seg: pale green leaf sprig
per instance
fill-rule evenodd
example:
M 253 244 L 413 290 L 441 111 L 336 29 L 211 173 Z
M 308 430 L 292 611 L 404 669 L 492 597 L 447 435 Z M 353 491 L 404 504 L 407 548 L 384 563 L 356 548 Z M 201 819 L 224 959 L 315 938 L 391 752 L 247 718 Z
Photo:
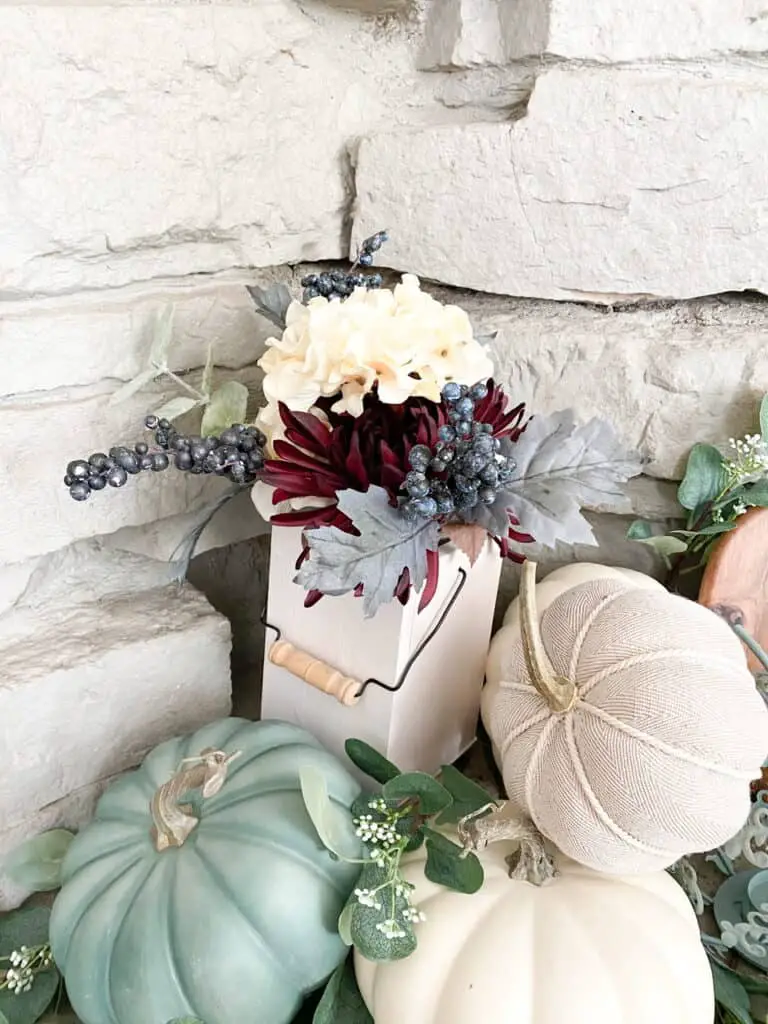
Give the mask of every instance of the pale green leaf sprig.
M 111 404 L 117 404 L 126 400 L 154 381 L 167 376 L 181 392 L 153 410 L 155 417 L 173 422 L 195 409 L 204 409 L 201 430 L 202 435 L 217 435 L 235 423 L 245 421 L 249 393 L 245 385 L 236 381 L 227 382 L 214 389 L 214 343 L 209 345 L 199 388 L 195 386 L 171 369 L 168 362 L 173 340 L 174 305 L 168 305 L 156 314 L 151 324 L 152 340 L 146 365 L 134 378 L 116 391 L 111 398 Z
M 438 779 L 423 772 L 403 772 L 363 741 L 353 739 L 346 742 L 346 752 L 352 762 L 382 787 L 379 794 L 361 794 L 347 813 L 346 823 L 339 818 L 339 807 L 329 799 L 324 778 L 316 771 L 301 771 L 301 789 L 307 809 L 323 844 L 337 857 L 362 866 L 356 885 L 339 919 L 339 932 L 345 943 L 358 949 L 367 959 L 382 963 L 407 958 L 417 946 L 416 926 L 425 919 L 423 912 L 413 904 L 414 885 L 403 876 L 402 863 L 406 854 L 422 846 L 426 849 L 425 876 L 431 881 L 461 893 L 472 894 L 482 887 L 484 876 L 481 861 L 442 832 L 439 827 L 458 822 L 462 818 L 495 804 L 491 795 L 452 766 L 443 766 Z M 354 839 L 362 846 L 363 858 L 349 857 L 349 837 L 350 814 Z
M 674 574 L 694 571 L 706 563 L 721 535 L 735 529 L 741 516 L 754 507 L 768 507 L 768 395 L 762 399 L 760 410 L 761 433 L 730 439 L 728 444 L 732 454 L 728 457 L 712 444 L 696 443 L 691 450 L 683 479 L 678 488 L 677 499 L 685 515 L 685 526 L 662 535 L 654 525 L 644 520 L 636 520 L 630 526 L 626 536 L 653 548 Z

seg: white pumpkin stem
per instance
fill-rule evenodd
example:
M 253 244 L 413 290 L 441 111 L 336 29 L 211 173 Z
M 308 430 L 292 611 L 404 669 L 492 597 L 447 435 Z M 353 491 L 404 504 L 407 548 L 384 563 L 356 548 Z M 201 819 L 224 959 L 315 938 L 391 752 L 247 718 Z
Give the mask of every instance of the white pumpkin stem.
M 547 852 L 543 836 L 530 820 L 512 814 L 509 802 L 501 805 L 489 804 L 464 817 L 458 822 L 457 831 L 464 847 L 464 853 L 479 852 L 492 843 L 502 841 L 519 843 L 519 853 L 511 855 L 507 860 L 510 877 L 540 886 L 552 880 L 557 873 L 553 861 Z
M 151 813 L 154 825 L 152 835 L 157 851 L 161 852 L 170 848 L 182 846 L 200 820 L 192 814 L 190 806 L 179 804 L 180 797 L 192 790 L 200 789 L 203 798 L 211 797 L 220 791 L 225 781 L 230 763 L 242 754 L 241 750 L 230 754 L 208 747 L 197 757 L 185 759 L 171 779 L 158 789 L 151 802 Z
M 540 630 L 535 596 L 536 578 L 536 563 L 528 559 L 523 564 L 521 569 L 520 602 L 520 618 L 522 643 L 527 670 L 535 689 L 546 701 L 553 712 L 560 714 L 570 711 L 575 703 L 577 696 L 575 684 L 571 680 L 557 675 L 545 650 Z

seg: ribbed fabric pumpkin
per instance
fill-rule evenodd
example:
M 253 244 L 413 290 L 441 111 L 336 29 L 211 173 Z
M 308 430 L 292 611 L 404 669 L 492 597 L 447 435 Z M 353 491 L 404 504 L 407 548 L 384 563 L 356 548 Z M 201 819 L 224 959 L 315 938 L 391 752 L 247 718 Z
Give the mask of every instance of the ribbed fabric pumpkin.
M 605 873 L 625 874 L 663 869 L 686 853 L 714 849 L 738 831 L 749 813 L 749 781 L 758 776 L 768 748 L 768 710 L 757 692 L 740 643 L 727 625 L 708 609 L 627 575 L 594 567 L 594 578 L 584 581 L 586 566 L 578 567 L 575 586 L 568 587 L 568 567 L 549 576 L 542 585 L 552 602 L 536 611 L 534 564 L 524 565 L 520 602 L 494 639 L 488 662 L 482 713 L 513 807 L 528 814 L 543 834 L 574 860 Z
M 217 721 L 186 737 L 163 743 L 149 755 L 140 769 L 116 781 L 98 802 L 95 820 L 75 838 L 63 862 L 63 886 L 55 902 L 50 925 L 51 944 L 75 1012 L 83 1024 L 164 1024 L 174 1018 L 196 1017 L 208 1024 L 289 1024 L 305 996 L 324 981 L 348 953 L 337 932 L 337 919 L 359 875 L 359 866 L 333 858 L 320 841 L 303 803 L 299 777 L 302 767 L 312 767 L 324 777 L 342 829 L 346 826 L 351 857 L 361 852 L 348 809 L 360 790 L 344 766 L 303 729 L 277 721 L 252 722 L 233 718 Z

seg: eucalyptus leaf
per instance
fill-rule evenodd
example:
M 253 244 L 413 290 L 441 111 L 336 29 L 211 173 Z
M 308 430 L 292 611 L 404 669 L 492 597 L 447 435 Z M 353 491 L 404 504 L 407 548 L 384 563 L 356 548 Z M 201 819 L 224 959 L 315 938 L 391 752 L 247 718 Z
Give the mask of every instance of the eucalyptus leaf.
M 248 390 L 245 385 L 237 381 L 229 381 L 216 390 L 211 396 L 210 401 L 206 407 L 201 426 L 201 432 L 204 436 L 217 435 L 234 424 L 243 422 L 246 416 L 248 400 Z
M 339 966 L 329 980 L 313 1016 L 313 1024 L 375 1024 L 365 1005 L 357 983 L 352 959 L 348 957 L 345 962 Z
M 329 795 L 325 776 L 317 768 L 305 766 L 300 768 L 300 785 L 303 799 L 308 813 L 323 845 L 338 858 L 348 861 L 359 860 L 362 851 L 359 841 L 353 841 L 350 812 L 332 801 Z
M 0 1012 L 0 1024 L 10 1024 L 7 1017 L 5 1015 L 1 1010 Z
M 733 531 L 737 526 L 739 522 L 734 521 L 714 523 L 696 531 L 695 535 L 700 536 L 717 536 L 723 533 Z
M 295 580 L 307 589 L 335 595 L 348 593 L 363 585 L 363 614 L 368 618 L 374 616 L 380 607 L 391 600 L 403 570 L 408 567 L 413 588 L 418 591 L 426 580 L 426 551 L 436 551 L 439 543 L 439 525 L 431 520 L 409 521 L 399 510 L 390 505 L 387 490 L 373 485 L 366 493 L 349 489 L 338 492 L 338 507 L 353 523 L 360 535 L 356 536 L 334 527 L 319 527 L 307 530 L 305 535 L 309 550 L 309 558 L 304 561 Z
M 171 346 L 173 330 L 174 306 L 170 303 L 157 313 L 154 319 L 153 330 L 153 337 L 149 357 L 149 366 L 161 372 L 167 368 L 167 357 Z
M 172 421 L 187 413 L 201 403 L 189 396 L 177 396 L 162 405 L 158 408 L 154 410 L 154 414 L 160 419 L 165 419 Z
M 115 405 L 125 401 L 143 389 L 158 377 L 158 370 L 151 368 L 142 371 L 112 394 L 109 400 L 109 405 Z
M 740 1024 L 753 1024 L 750 1009 L 750 999 L 746 990 L 735 975 L 710 961 L 714 983 L 716 1001 L 733 1015 Z
M 645 538 L 638 541 L 652 548 L 660 555 L 664 558 L 687 551 L 688 546 L 685 540 L 679 537 L 668 535 L 662 535 Z
M 653 529 L 650 523 L 644 520 L 634 520 L 630 525 L 627 531 L 627 539 L 641 541 L 646 540 L 653 536 Z
M 450 806 L 452 799 L 451 795 L 446 788 L 430 775 L 420 772 L 406 772 L 386 783 L 383 789 L 383 795 L 386 800 L 394 801 L 415 798 L 418 802 L 420 812 L 425 815 L 431 815 L 436 814 Z
M 26 841 L 15 849 L 4 859 L 2 867 L 11 880 L 31 892 L 53 891 L 61 886 L 61 868 L 64 857 L 74 837 L 73 833 L 64 829 L 55 829 L 40 834 Z
M 698 443 L 693 446 L 689 456 L 684 477 L 678 488 L 677 497 L 681 506 L 687 510 L 693 510 L 706 503 L 714 500 L 721 493 L 724 483 L 723 457 L 716 447 L 708 444 Z
M 285 329 L 287 310 L 293 300 L 293 296 L 285 284 L 278 283 L 272 285 L 265 289 L 258 286 L 248 286 L 247 290 L 257 309 L 260 314 L 281 330 Z
M 464 775 L 452 765 L 442 765 L 439 779 L 452 798 L 452 804 L 445 809 L 436 820 L 436 824 L 456 823 L 464 817 L 477 811 L 490 804 L 496 803 L 494 798 L 478 784 Z
M 423 830 L 426 841 L 427 859 L 425 867 L 425 875 L 430 881 L 464 894 L 473 894 L 481 888 L 484 880 L 484 873 L 481 863 L 474 853 L 464 854 L 463 849 L 440 833 L 425 826 Z
M 596 544 L 593 532 L 580 510 L 587 506 L 620 511 L 628 507 L 628 498 L 622 484 L 642 471 L 641 459 L 622 445 L 608 422 L 596 418 L 583 425 L 578 425 L 573 410 L 568 409 L 545 417 L 534 417 L 512 449 L 517 475 L 503 490 L 504 504 L 513 511 L 519 521 L 519 530 L 529 533 L 542 545 L 553 548 L 558 542 Z
M 350 922 L 350 932 L 354 945 L 364 957 L 375 962 L 389 962 L 406 958 L 414 952 L 417 942 L 411 925 L 402 914 L 410 906 L 407 897 L 388 884 L 390 877 L 386 869 L 380 867 L 369 861 L 364 867 L 358 880 L 357 887 L 373 891 L 386 884 L 387 889 L 381 890 L 378 906 L 368 907 L 357 902 L 353 903 Z M 393 918 L 405 933 L 405 936 L 389 939 L 377 926 Z
M 768 440 L 768 394 L 766 394 L 761 401 L 759 418 L 760 416 L 760 426 L 761 434 L 764 440 Z
M 205 1024 L 200 1019 L 196 1018 L 188 1017 L 183 1018 L 175 1018 L 167 1023 L 169 1024 Z
M 353 902 L 348 901 L 341 913 L 338 919 L 338 931 L 343 943 L 348 946 L 352 946 L 353 943 L 351 931 L 351 924 L 353 908 Z M 355 901 L 354 894 L 349 900 Z
M 13 1024 L 35 1024 L 49 1006 L 58 988 L 60 975 L 54 966 L 37 974 L 29 992 L 17 993 L 6 990 L 0 991 L 0 1012 Z M 0 916 L 0 956 L 6 957 L 23 945 L 30 947 L 40 946 L 48 943 L 50 909 L 45 907 L 23 909 Z
M 758 507 L 768 507 L 768 479 L 764 478 L 740 488 L 734 493 L 733 497 L 740 498 L 746 504 Z
M 352 738 L 345 741 L 345 752 L 354 765 L 364 773 L 379 783 L 383 784 L 399 775 L 400 771 L 395 765 L 364 741 Z

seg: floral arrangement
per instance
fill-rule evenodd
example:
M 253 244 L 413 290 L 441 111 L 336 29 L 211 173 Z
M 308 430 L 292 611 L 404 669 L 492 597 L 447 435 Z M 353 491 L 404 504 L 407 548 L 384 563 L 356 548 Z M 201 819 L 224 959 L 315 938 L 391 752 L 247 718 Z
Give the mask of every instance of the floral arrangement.
M 308 607 L 325 595 L 353 593 L 362 598 L 366 617 L 392 598 L 407 602 L 412 590 L 420 591 L 420 607 L 426 606 L 437 591 L 440 545 L 450 542 L 464 550 L 473 564 L 490 537 L 502 556 L 522 562 L 527 544 L 594 543 L 593 534 L 580 509 L 591 504 L 621 508 L 627 503 L 621 484 L 641 471 L 640 459 L 624 449 L 607 423 L 596 419 L 579 426 L 572 410 L 540 418 L 528 418 L 523 404 L 512 402 L 495 379 L 489 341 L 476 336 L 466 311 L 423 292 L 418 278 L 407 274 L 392 288 L 384 288 L 382 275 L 368 270 L 388 235 L 380 231 L 362 244 L 352 268 L 305 276 L 301 302 L 282 285 L 248 289 L 260 313 L 278 329 L 261 360 L 264 401 L 248 424 L 248 389 L 236 380 L 214 387 L 214 344 L 198 386 L 169 370 L 167 358 L 172 334 L 171 315 L 162 316 L 147 368 L 114 396 L 117 402 L 162 374 L 174 379 L 182 393 L 146 418 L 151 439 L 71 461 L 63 479 L 73 500 L 85 501 L 96 491 L 124 486 L 130 476 L 168 470 L 224 477 L 237 489 L 251 486 L 256 507 L 274 526 L 301 527 L 305 544 L 295 580 L 306 589 Z M 197 434 L 180 431 L 177 420 L 203 410 Z

